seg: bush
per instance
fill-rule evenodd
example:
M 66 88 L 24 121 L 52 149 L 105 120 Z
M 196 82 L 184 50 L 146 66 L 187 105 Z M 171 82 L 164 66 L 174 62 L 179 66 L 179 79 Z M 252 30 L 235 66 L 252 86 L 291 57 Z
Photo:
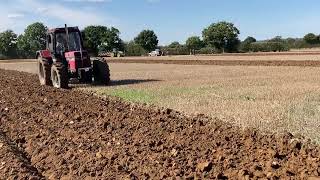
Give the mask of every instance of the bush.
M 239 50 L 241 52 L 249 52 L 251 48 L 251 44 L 255 42 L 256 42 L 258 41 L 254 38 L 249 36 L 250 37 L 248 37 L 243 41 L 240 43 Z
M 291 38 L 287 38 L 289 39 L 286 39 L 286 41 L 288 45 L 289 49 L 295 49 L 310 48 L 320 47 L 320 44 L 309 44 L 303 39 L 299 38 L 295 39 Z
M 319 36 L 316 35 L 312 33 L 308 33 L 308 34 L 303 37 L 305 38 L 303 38 L 306 43 L 311 44 L 319 44 L 320 43 L 319 40 Z
M 143 47 L 133 42 L 129 42 L 129 43 L 124 45 L 125 47 L 125 55 L 128 56 L 142 56 L 147 54 L 147 52 L 142 48 Z
M 4 60 L 8 58 L 7 57 L 1 54 L 0 55 L 0 60 Z
M 217 50 L 217 49 L 210 47 L 203 47 L 205 48 L 201 48 L 201 49 L 196 51 L 196 54 L 209 54 L 222 53 Z
M 288 51 L 289 49 L 288 45 L 286 43 L 282 42 L 255 42 L 250 45 L 250 51 L 255 52 L 277 52 Z

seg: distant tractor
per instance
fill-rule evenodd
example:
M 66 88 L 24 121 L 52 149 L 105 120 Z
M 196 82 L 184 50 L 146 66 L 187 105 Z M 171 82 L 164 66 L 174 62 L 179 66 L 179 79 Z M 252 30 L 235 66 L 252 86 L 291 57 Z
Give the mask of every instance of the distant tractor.
M 110 74 L 109 67 L 106 61 L 102 58 L 94 59 L 91 63 L 90 57 L 88 53 L 83 47 L 83 39 L 79 30 L 78 27 L 69 27 L 65 26 L 65 28 L 57 28 L 48 30 L 46 38 L 46 50 L 41 50 L 36 53 L 38 68 L 38 74 L 41 85 L 46 85 L 53 86 L 56 88 L 68 88 L 69 81 L 73 79 L 81 83 L 90 83 L 94 80 L 95 83 L 103 84 L 107 85 L 110 81 Z
M 151 56 L 163 56 L 164 54 L 160 49 L 156 49 L 156 50 L 149 53 L 148 55 Z
M 97 55 L 100 57 L 124 57 L 124 52 L 122 51 L 116 50 L 118 49 L 113 49 L 113 51 L 111 52 L 101 52 Z

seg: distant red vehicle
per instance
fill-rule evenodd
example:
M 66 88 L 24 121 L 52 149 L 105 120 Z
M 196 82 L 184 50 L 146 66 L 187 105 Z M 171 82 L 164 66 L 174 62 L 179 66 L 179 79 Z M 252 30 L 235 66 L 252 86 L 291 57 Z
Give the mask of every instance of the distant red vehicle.
M 88 53 L 83 47 L 83 39 L 80 30 L 76 27 L 69 27 L 65 26 L 65 28 L 59 28 L 51 29 L 47 32 L 46 41 L 46 50 L 41 50 L 37 51 L 36 56 L 38 63 L 38 74 L 41 85 L 46 85 L 53 86 L 57 88 L 68 88 L 69 80 L 72 79 L 76 79 L 82 83 L 92 83 L 93 80 L 98 83 L 107 85 L 110 81 L 110 74 L 109 67 L 106 61 L 102 58 L 91 61 Z

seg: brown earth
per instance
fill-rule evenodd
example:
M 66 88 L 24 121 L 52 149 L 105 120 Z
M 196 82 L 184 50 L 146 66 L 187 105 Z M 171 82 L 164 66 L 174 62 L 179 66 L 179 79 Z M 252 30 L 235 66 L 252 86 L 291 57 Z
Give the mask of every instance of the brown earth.
M 303 51 L 296 51 L 278 52 L 264 52 L 246 53 L 231 53 L 215 54 L 210 55 L 212 56 L 271 56 L 276 55 L 278 56 L 293 55 L 297 56 L 302 55 L 320 55 L 320 53 L 319 49 L 313 49 L 315 50 L 309 49 L 307 49 Z M 206 54 L 201 54 L 198 56 L 211 56 L 207 54 Z
M 320 66 L 320 61 L 306 60 L 280 60 L 282 61 L 276 60 L 173 60 L 141 59 L 109 59 L 108 62 L 113 63 L 133 63 L 154 64 L 169 64 L 190 65 L 211 65 L 232 66 L 305 66 L 316 67 Z
M 194 56 L 190 55 L 165 56 L 155 57 L 150 57 L 146 56 L 140 57 L 114 57 L 116 58 L 108 57 L 107 59 L 109 63 L 131 63 L 154 64 L 166 64 L 189 65 L 208 65 L 231 66 L 285 66 L 320 67 L 320 52 L 316 51 L 317 52 L 292 52 L 258 53 L 237 53 L 225 54 L 203 55 L 198 55 Z M 9 64 L 22 63 L 26 65 L 36 61 L 33 59 L 14 59 L 10 60 L 0 60 L 0 64 Z
M 298 53 L 294 52 L 290 52 L 288 53 L 256 53 L 236 54 L 238 53 L 230 54 L 226 54 L 204 55 L 185 55 L 165 56 L 151 57 L 147 56 L 127 57 L 119 57 L 109 58 L 107 59 L 116 60 L 182 60 L 201 61 L 205 60 L 206 61 L 210 60 L 219 61 L 319 61 L 320 59 L 320 54 L 319 52 L 313 53 L 304 53 L 300 52 Z
M 27 177 L 34 179 L 46 178 L 51 179 L 82 179 L 86 178 L 107 179 L 162 179 L 172 177 L 176 178 L 180 177 L 188 179 L 202 178 L 231 179 L 265 178 L 274 179 L 304 179 L 320 175 L 320 149 L 307 141 L 300 140 L 289 134 L 281 135 L 264 135 L 258 131 L 249 129 L 243 130 L 215 119 L 210 119 L 202 116 L 194 117 L 189 117 L 169 109 L 160 109 L 127 103 L 107 97 L 103 99 L 73 90 L 59 90 L 48 87 L 40 87 L 36 76 L 26 73 L 1 70 L 0 77 L 0 165 L 1 179 L 23 179 Z

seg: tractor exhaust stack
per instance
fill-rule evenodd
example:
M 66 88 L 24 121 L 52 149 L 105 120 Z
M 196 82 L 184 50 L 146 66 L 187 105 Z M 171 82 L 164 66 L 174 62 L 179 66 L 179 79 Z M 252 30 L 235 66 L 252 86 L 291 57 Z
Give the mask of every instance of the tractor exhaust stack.
M 66 37 L 67 47 L 66 51 L 69 52 L 69 33 L 68 28 L 66 23 L 65 25 Z

